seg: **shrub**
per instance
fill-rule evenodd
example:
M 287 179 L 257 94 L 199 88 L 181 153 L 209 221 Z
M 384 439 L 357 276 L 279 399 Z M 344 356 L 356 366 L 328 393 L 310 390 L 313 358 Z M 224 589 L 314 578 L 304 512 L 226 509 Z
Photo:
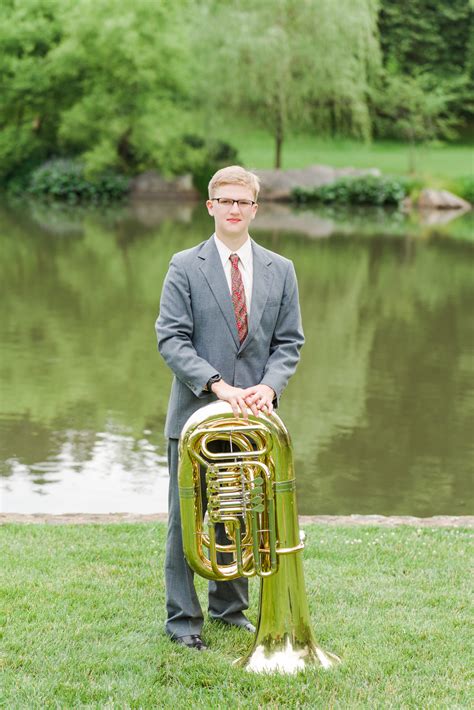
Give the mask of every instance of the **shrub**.
M 210 178 L 218 169 L 227 165 L 236 164 L 239 162 L 238 151 L 230 144 L 221 140 L 207 142 L 200 138 L 195 136 L 186 136 L 184 141 L 195 146 L 196 141 L 200 141 L 199 147 L 202 149 L 202 161 L 192 169 L 193 179 L 194 186 L 203 194 L 207 195 L 207 189 Z
M 474 178 L 473 174 L 468 176 L 460 177 L 454 181 L 453 187 L 453 191 L 458 195 L 472 204 L 474 204 Z
M 35 195 L 73 202 L 82 201 L 120 200 L 128 190 L 129 180 L 124 176 L 110 172 L 104 173 L 91 177 L 86 177 L 83 164 L 75 159 L 54 159 L 45 163 L 33 171 L 29 181 L 28 192 Z
M 342 178 L 326 185 L 311 189 L 297 188 L 293 191 L 293 198 L 300 203 L 309 202 L 340 203 L 362 205 L 398 205 L 409 193 L 414 184 L 405 178 L 399 177 L 380 176 L 366 175 L 368 176 Z

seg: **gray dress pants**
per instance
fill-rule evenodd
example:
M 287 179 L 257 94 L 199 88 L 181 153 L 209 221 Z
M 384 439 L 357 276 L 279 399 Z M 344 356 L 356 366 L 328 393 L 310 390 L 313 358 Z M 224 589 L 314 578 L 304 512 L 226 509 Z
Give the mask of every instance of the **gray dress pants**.
M 178 486 L 178 439 L 168 439 L 169 488 L 168 509 L 168 530 L 166 548 L 165 571 L 167 619 L 166 631 L 170 636 L 177 637 L 201 633 L 203 622 L 203 613 L 195 590 L 193 578 L 194 574 L 188 565 L 184 556 L 182 545 L 181 523 Z M 211 618 L 239 626 L 248 622 L 243 613 L 248 607 L 248 581 L 245 577 L 223 582 L 209 581 L 208 597 L 209 601 L 208 611 Z M 223 525 L 217 527 L 216 536 L 219 543 L 227 542 Z M 205 495 L 202 502 L 207 505 Z

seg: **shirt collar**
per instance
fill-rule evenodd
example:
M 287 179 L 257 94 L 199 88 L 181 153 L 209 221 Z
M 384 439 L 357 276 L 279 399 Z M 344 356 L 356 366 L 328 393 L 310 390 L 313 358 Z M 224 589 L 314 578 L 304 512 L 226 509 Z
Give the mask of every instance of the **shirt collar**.
M 239 257 L 241 264 L 246 271 L 250 271 L 252 264 L 252 246 L 250 236 L 246 241 L 239 249 L 234 251 L 230 249 L 219 239 L 214 232 L 214 239 L 223 267 L 226 263 L 228 261 L 231 254 L 236 253 Z

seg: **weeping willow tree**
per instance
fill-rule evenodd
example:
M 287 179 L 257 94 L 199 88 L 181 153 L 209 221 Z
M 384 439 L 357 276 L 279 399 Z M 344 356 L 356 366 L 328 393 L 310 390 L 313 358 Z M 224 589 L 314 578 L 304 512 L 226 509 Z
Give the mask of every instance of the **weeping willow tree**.
M 272 134 L 275 145 L 275 167 L 281 167 L 282 148 L 285 137 L 290 131 L 313 130 L 320 133 L 341 134 L 367 139 L 372 135 L 369 105 L 370 88 L 379 71 L 380 57 L 377 28 L 378 0 L 285 0 L 268 0 L 252 5 L 244 0 L 213 0 L 201 6 L 200 21 L 195 25 L 196 52 L 201 59 L 207 55 L 204 84 L 201 93 L 212 110 L 222 110 L 232 116 L 250 116 L 255 123 Z

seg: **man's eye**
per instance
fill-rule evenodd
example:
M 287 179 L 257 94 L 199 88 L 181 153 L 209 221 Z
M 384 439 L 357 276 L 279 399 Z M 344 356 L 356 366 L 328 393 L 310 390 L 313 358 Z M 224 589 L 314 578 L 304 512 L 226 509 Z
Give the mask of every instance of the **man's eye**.
M 248 200 L 240 200 L 238 201 L 239 207 L 248 207 L 252 205 L 252 202 Z
M 233 201 L 229 199 L 221 199 L 220 202 L 221 205 L 228 206 L 234 203 L 233 202 Z

